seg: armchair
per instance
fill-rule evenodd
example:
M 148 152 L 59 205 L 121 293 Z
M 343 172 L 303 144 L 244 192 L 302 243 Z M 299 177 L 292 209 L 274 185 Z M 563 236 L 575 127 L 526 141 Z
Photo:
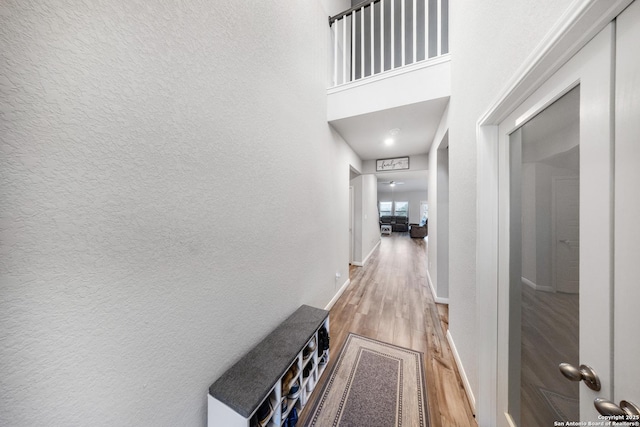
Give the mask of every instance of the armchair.
M 427 223 L 426 221 L 424 225 L 414 224 L 410 224 L 410 230 L 409 230 L 411 239 L 412 238 L 423 238 L 427 236 L 428 234 L 428 228 Z

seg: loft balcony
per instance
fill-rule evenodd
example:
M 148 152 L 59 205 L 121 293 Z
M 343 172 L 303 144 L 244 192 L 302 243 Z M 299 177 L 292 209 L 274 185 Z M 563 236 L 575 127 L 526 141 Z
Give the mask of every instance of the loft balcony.
M 327 120 L 361 158 L 367 160 L 399 156 L 426 156 L 445 114 L 451 93 L 450 62 L 448 28 L 448 0 L 368 0 L 330 18 L 332 51 L 331 75 L 327 95 Z M 392 131 L 396 133 L 394 146 L 390 147 L 383 144 Z M 426 161 L 413 161 L 410 169 L 426 169 Z
M 328 122 L 360 115 L 450 97 L 450 66 L 448 24 L 448 0 L 367 0 L 329 19 L 332 37 L 332 71 L 328 94 Z
M 332 33 L 333 57 L 333 70 L 331 87 L 335 87 L 420 62 L 445 55 L 449 52 L 448 25 L 448 0 L 367 0 L 339 14 L 329 18 Z

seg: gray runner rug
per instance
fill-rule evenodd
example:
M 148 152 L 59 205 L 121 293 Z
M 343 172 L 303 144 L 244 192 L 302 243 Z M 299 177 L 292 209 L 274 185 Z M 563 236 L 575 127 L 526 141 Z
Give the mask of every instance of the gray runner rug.
M 321 395 L 311 413 L 306 426 L 326 427 L 330 426 L 353 427 L 429 426 L 422 353 L 350 333 L 347 339 L 325 385 Z

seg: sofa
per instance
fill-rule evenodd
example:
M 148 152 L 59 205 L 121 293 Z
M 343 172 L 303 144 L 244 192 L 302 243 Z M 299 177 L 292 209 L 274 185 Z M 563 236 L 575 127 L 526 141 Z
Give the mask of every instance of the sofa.
M 426 221 L 424 225 L 416 224 L 410 224 L 410 230 L 409 230 L 411 239 L 412 238 L 423 238 L 427 236 L 428 232 L 427 222 Z
M 385 225 L 391 225 L 393 232 L 405 232 L 409 231 L 408 217 L 404 216 L 381 216 L 380 219 L 380 226 Z

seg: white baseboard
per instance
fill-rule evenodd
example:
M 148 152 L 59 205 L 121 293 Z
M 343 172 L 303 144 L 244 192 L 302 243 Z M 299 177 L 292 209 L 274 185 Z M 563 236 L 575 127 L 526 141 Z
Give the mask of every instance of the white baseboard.
M 428 269 L 427 272 L 427 278 L 428 284 L 432 294 L 434 301 L 439 304 L 444 304 L 448 305 L 449 303 L 449 299 L 447 298 L 438 297 L 435 290 L 429 271 Z
M 536 284 L 528 279 L 524 277 L 521 277 L 521 279 L 522 283 L 532 288 L 537 291 L 548 292 L 555 292 L 555 291 L 552 287 L 548 286 L 540 286 Z
M 446 336 L 452 352 L 462 380 L 464 388 L 472 408 L 473 413 L 476 414 L 476 405 L 475 398 L 472 391 L 471 387 L 462 364 L 450 331 L 448 329 Z
M 378 247 L 381 243 L 381 239 L 380 238 L 363 261 L 363 266 L 373 254 L 373 253 Z
M 381 243 L 381 240 L 378 240 L 378 241 L 376 244 L 362 262 L 357 261 L 353 261 L 351 264 L 359 267 L 363 267 L 364 265 L 373 254 L 373 253 Z
M 345 282 L 327 305 L 324 310 L 330 310 L 334 305 L 350 284 L 350 279 L 347 279 Z

